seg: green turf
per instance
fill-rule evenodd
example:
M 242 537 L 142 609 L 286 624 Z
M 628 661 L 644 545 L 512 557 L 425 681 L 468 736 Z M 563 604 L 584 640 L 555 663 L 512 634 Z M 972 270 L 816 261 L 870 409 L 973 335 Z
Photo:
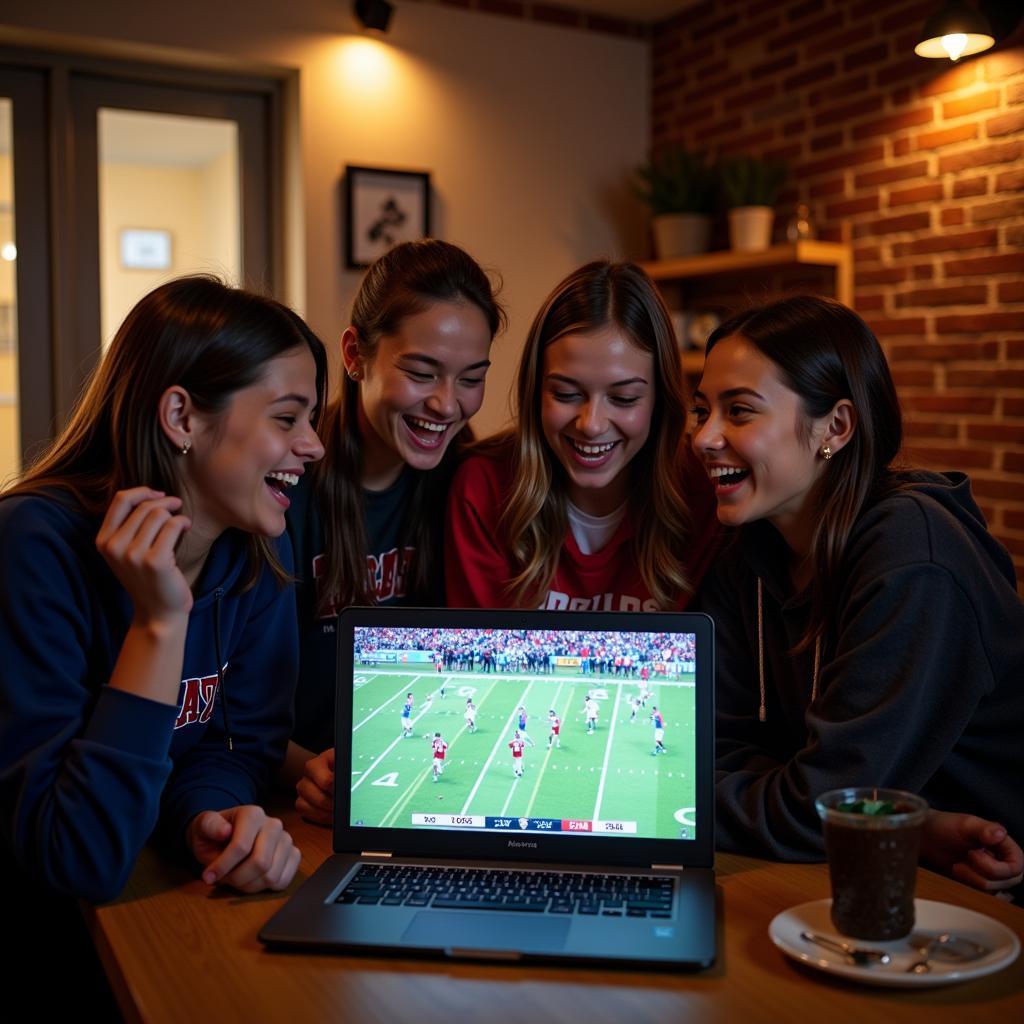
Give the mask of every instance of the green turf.
M 695 691 L 690 677 L 675 683 L 655 678 L 650 685 L 654 695 L 632 723 L 627 697 L 639 693 L 639 680 L 582 675 L 575 669 L 561 669 L 550 675 L 437 673 L 431 664 L 418 671 L 355 665 L 352 820 L 368 826 L 410 827 L 413 812 L 637 822 L 637 836 L 678 838 L 681 826 L 676 813 L 694 807 L 693 749 L 682 737 L 692 734 Z M 509 747 L 520 703 L 529 713 L 528 732 L 536 746 L 525 751 L 523 779 L 515 779 Z M 587 735 L 583 710 L 585 693 L 604 691 L 597 732 Z M 443 777 L 433 783 L 431 739 L 437 730 L 449 744 Z M 664 715 L 666 753 L 654 756 L 653 728 L 648 716 L 656 703 Z M 400 713 L 407 692 L 414 692 L 413 737 L 401 739 Z M 561 749 L 548 748 L 547 712 L 553 707 L 562 719 Z M 468 694 L 477 705 L 476 733 L 469 733 L 463 716 Z M 447 681 L 445 698 L 437 694 L 441 681 Z M 601 789 L 601 770 L 607 758 L 606 781 Z

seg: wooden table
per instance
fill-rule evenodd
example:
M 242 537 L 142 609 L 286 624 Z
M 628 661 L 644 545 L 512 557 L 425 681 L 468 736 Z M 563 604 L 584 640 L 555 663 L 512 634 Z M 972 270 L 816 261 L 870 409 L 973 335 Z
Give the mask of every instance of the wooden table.
M 825 865 L 788 865 L 721 853 L 717 858 L 720 940 L 717 966 L 705 972 L 678 975 L 625 971 L 509 966 L 269 952 L 258 942 L 257 932 L 288 894 L 241 896 L 209 888 L 146 849 L 121 899 L 86 914 L 123 1014 L 128 1021 L 260 1024 L 265 1021 L 441 1024 L 545 1024 L 549 1021 L 621 1024 L 693 1022 L 863 1022 L 1024 1021 L 1024 958 L 1002 972 L 975 981 L 943 988 L 904 990 L 859 987 L 792 963 L 767 938 L 768 922 L 783 909 L 830 894 Z M 1024 939 L 1024 911 L 924 870 L 919 877 L 918 896 L 975 909 L 1001 921 Z M 284 820 L 304 853 L 296 886 L 330 854 L 330 833 L 287 813 Z

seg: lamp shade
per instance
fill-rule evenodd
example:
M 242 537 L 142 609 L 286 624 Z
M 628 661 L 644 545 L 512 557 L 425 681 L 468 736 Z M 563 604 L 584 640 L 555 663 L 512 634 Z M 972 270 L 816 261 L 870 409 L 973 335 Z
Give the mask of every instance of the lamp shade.
M 955 0 L 946 4 L 926 21 L 919 35 L 919 40 L 915 47 L 915 53 L 921 57 L 957 60 L 961 57 L 983 51 L 993 46 L 995 41 L 987 18 L 975 8 L 964 2 Z

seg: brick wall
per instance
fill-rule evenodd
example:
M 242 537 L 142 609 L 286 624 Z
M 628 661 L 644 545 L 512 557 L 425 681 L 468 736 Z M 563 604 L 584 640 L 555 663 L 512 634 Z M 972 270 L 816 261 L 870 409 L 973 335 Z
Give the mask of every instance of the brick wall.
M 810 204 L 821 238 L 852 242 L 855 254 L 855 309 L 873 326 L 889 357 L 905 413 L 908 458 L 919 465 L 968 471 L 992 530 L 1013 553 L 1019 578 L 1024 582 L 1024 41 L 953 65 L 914 56 L 915 34 L 936 5 L 935 0 L 717 0 L 697 6 L 657 27 L 653 35 L 652 144 L 679 142 L 724 153 L 745 152 L 785 159 L 793 169 L 792 186 L 779 202 L 778 232 L 798 199 Z

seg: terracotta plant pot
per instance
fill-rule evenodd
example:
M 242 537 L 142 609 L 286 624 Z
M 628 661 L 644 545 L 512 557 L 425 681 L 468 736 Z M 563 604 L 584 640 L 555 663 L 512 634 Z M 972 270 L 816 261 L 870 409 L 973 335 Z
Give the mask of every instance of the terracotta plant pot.
M 728 211 L 731 246 L 736 251 L 762 251 L 770 248 L 774 214 L 774 208 L 765 206 L 745 206 L 734 208 Z
M 660 214 L 653 218 L 653 224 L 656 256 L 659 260 L 699 254 L 707 251 L 710 236 L 711 220 L 710 215 L 690 213 Z

